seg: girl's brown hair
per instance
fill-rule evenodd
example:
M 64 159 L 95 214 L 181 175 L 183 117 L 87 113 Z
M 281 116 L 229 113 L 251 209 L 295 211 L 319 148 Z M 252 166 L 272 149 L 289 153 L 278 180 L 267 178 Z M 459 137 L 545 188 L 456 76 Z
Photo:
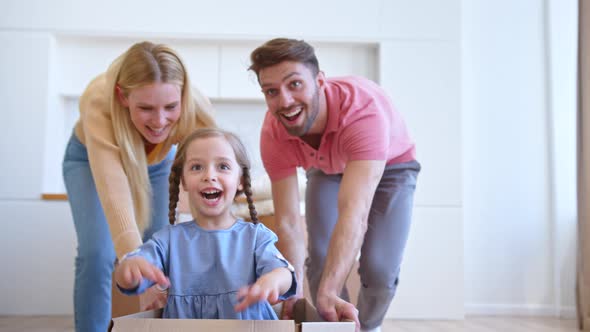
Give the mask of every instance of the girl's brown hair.
M 221 137 L 225 138 L 232 148 L 236 157 L 236 160 L 242 172 L 243 187 L 243 191 L 237 190 L 236 196 L 244 193 L 247 199 L 250 216 L 253 223 L 258 223 L 257 213 L 253 202 L 250 175 L 251 164 L 245 147 L 239 138 L 233 133 L 217 128 L 202 128 L 194 131 L 181 142 L 178 147 L 169 178 L 169 199 L 169 222 L 173 225 L 176 219 L 176 209 L 179 198 L 180 184 L 182 181 L 182 173 L 186 158 L 186 151 L 190 143 L 198 139 L 213 137 Z

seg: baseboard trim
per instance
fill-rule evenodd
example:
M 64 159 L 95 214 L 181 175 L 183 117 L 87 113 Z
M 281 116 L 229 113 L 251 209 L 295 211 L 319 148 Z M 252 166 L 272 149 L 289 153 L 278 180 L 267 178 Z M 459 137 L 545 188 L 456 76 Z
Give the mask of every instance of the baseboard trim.
M 572 319 L 576 317 L 576 311 L 575 307 L 562 307 L 556 310 L 556 308 L 552 306 L 536 305 L 513 305 L 491 304 L 465 304 L 465 314 L 468 316 L 534 316 L 557 317 L 567 319 Z
M 577 312 L 576 307 L 570 306 L 566 307 L 561 307 L 560 314 L 560 316 L 558 317 L 565 319 L 576 319 L 577 317 Z

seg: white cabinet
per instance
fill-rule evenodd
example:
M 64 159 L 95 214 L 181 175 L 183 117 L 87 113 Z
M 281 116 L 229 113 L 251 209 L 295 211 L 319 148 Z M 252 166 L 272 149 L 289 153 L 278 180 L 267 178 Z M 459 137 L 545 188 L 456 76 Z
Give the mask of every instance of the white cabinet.
M 250 44 L 226 45 L 220 46 L 219 75 L 220 82 L 219 89 L 219 97 L 225 99 L 254 99 L 262 101 L 263 97 L 258 84 L 257 78 L 254 72 L 248 70 L 250 63 L 250 53 L 262 43 L 248 43 Z

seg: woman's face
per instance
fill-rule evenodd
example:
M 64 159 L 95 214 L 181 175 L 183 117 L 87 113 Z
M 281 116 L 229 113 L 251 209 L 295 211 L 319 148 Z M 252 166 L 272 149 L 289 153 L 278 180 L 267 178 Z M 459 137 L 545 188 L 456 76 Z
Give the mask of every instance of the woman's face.
M 181 109 L 181 86 L 169 83 L 153 83 L 132 90 L 127 97 L 120 97 L 121 104 L 129 109 L 131 120 L 144 139 L 146 143 L 155 145 L 160 143 L 167 139 L 173 126 L 180 119 Z

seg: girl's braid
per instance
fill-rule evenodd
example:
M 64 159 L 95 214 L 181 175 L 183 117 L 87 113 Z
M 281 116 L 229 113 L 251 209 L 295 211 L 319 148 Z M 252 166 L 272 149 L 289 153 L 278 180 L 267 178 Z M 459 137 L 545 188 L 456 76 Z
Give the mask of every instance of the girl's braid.
M 244 191 L 248 203 L 248 207 L 252 222 L 256 224 L 260 221 L 257 217 L 257 212 L 254 205 L 252 195 L 253 195 L 251 185 L 251 181 L 249 169 L 248 167 L 243 167 L 243 173 Z
M 176 218 L 176 209 L 179 198 L 179 194 L 180 188 L 179 190 L 180 179 L 182 168 L 174 163 L 171 169 L 169 180 L 169 221 L 171 225 L 174 225 Z

